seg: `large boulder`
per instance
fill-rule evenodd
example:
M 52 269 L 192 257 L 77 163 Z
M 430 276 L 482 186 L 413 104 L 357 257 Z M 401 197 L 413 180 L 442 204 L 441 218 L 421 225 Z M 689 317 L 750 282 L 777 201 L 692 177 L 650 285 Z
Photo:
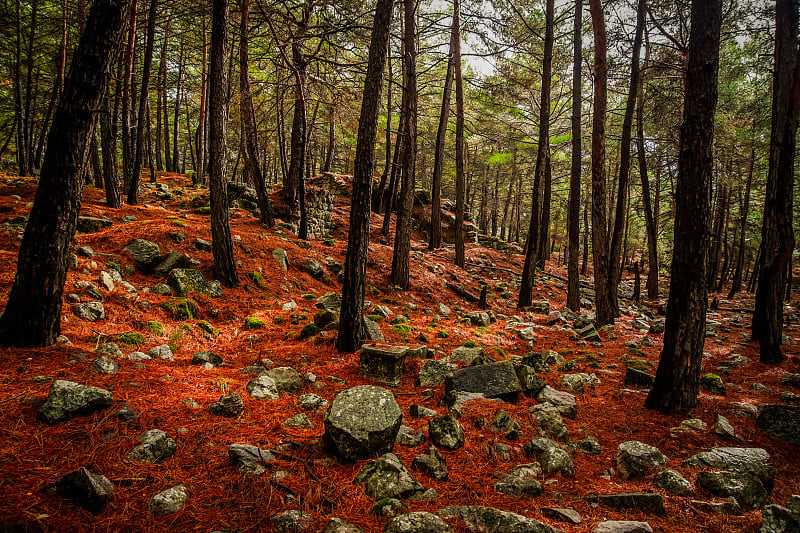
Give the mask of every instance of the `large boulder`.
M 465 442 L 465 438 L 463 428 L 458 420 L 453 416 L 449 414 L 441 417 L 434 417 L 429 420 L 429 435 L 431 440 L 435 445 L 447 450 L 454 450 L 462 447 Z
M 483 394 L 486 398 L 497 398 L 507 401 L 515 401 L 522 389 L 511 361 L 501 361 L 457 370 L 445 383 L 446 392 L 453 391 L 457 393 L 463 392 Z
M 221 297 L 221 290 L 218 285 L 211 283 L 207 283 L 203 275 L 199 270 L 188 268 L 174 268 L 169 273 L 167 280 L 168 285 L 173 289 L 176 295 L 181 297 L 189 295 L 192 291 L 199 292 L 214 297 Z
M 144 272 L 150 272 L 161 262 L 162 258 L 161 252 L 159 246 L 152 242 L 142 239 L 134 239 L 122 250 L 129 255 L 135 264 L 136 268 Z
M 546 385 L 536 396 L 537 401 L 541 403 L 548 403 L 554 405 L 562 415 L 567 418 L 574 419 L 577 415 L 577 401 L 575 396 L 569 392 L 559 391 Z
M 48 424 L 55 424 L 79 416 L 87 415 L 110 406 L 113 398 L 111 392 L 101 388 L 79 384 L 74 382 L 63 380 L 56 380 L 52 384 L 46 401 L 37 412 L 37 418 Z
M 445 518 L 460 518 L 470 531 L 485 533 L 564 533 L 561 531 L 537 520 L 514 513 L 493 508 L 480 506 L 450 506 L 439 511 L 439 515 Z
M 725 498 L 733 497 L 742 508 L 759 509 L 771 503 L 769 495 L 767 491 L 759 478 L 750 472 L 722 471 L 702 471 L 697 474 L 697 485 L 714 495 Z
M 641 511 L 646 514 L 653 514 L 662 516 L 666 515 L 663 498 L 661 494 L 657 493 L 631 492 L 629 493 L 608 494 L 589 497 L 590 501 L 596 502 L 601 505 L 621 511 L 630 511 L 634 510 Z
M 796 446 L 800 446 L 800 406 L 791 406 L 776 404 L 763 404 L 759 406 L 759 411 L 756 420 L 756 427 L 774 438 L 783 442 Z
M 391 451 L 401 424 L 402 413 L 392 393 L 388 390 L 377 386 L 362 385 L 345 390 L 338 394 L 327 411 L 324 418 L 325 433 L 324 437 L 327 444 L 338 457 L 346 462 L 350 462 Z
M 769 454 L 762 448 L 719 447 L 706 452 L 702 452 L 690 457 L 684 462 L 685 466 L 700 468 L 707 468 L 737 472 L 750 472 L 760 479 L 765 488 L 770 491 L 774 485 L 774 481 L 777 476 L 777 470 L 772 463 Z
M 434 387 L 442 385 L 448 377 L 451 377 L 457 368 L 455 364 L 440 360 L 431 359 L 424 362 L 418 376 L 419 386 L 426 387 Z
M 666 465 L 666 457 L 656 448 L 647 444 L 637 441 L 628 441 L 620 444 L 618 448 L 616 459 L 616 464 L 622 478 L 626 480 L 631 478 L 644 476 L 653 469 L 663 469 Z
M 96 322 L 105 319 L 105 311 L 102 302 L 96 301 L 92 301 L 88 302 L 83 302 L 73 305 L 72 310 L 74 315 L 83 320 L 90 322 Z
M 387 498 L 394 498 L 405 499 L 425 490 L 423 486 L 415 480 L 397 455 L 390 453 L 386 453 L 380 457 L 367 463 L 355 478 L 354 483 L 363 486 L 367 496 L 377 501 Z
M 384 530 L 384 533 L 450 533 L 453 531 L 451 527 L 439 517 L 433 514 L 426 512 L 414 512 L 395 517 L 389 521 Z

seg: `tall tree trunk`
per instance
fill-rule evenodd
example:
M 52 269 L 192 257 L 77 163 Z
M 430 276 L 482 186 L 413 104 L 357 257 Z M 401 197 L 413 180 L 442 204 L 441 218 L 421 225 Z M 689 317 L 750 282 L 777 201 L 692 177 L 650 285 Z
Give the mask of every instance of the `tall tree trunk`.
M 50 120 L 63 88 L 64 79 L 66 68 L 66 52 L 68 35 L 67 16 L 67 2 L 64 0 L 62 10 L 61 37 L 57 59 L 56 68 L 56 78 L 52 89 L 51 96 L 45 116 L 36 145 L 36 152 L 33 157 L 32 166 L 37 169 L 41 167 L 41 160 L 49 129 Z
M 226 100 L 227 94 L 227 80 L 225 64 L 227 55 L 228 19 L 228 0 L 213 0 L 209 82 L 210 86 L 209 177 L 211 211 L 212 253 L 214 260 L 214 274 L 225 287 L 234 287 L 240 284 L 233 253 L 228 211 L 226 170 L 227 148 L 226 132 L 227 128 Z
M 708 256 L 706 275 L 706 280 L 708 289 L 713 291 L 720 268 L 720 263 L 722 255 L 722 242 L 726 217 L 728 210 L 728 188 L 724 185 L 720 185 L 718 195 L 716 210 L 711 235 L 710 252 Z
M 459 32 L 456 25 L 458 21 L 454 18 L 451 30 L 449 47 L 448 62 L 443 89 L 437 133 L 435 144 L 432 183 L 431 230 L 429 249 L 433 250 L 441 247 L 442 236 L 441 231 L 441 196 L 444 150 L 450 107 L 450 97 L 454 68 L 454 56 L 455 40 L 459 38 Z
M 258 141 L 257 126 L 254 107 L 250 90 L 248 33 L 249 27 L 249 10 L 250 0 L 240 0 L 241 15 L 240 24 L 239 58 L 241 123 L 244 136 L 243 141 L 246 155 L 252 170 L 260 214 L 260 222 L 270 228 L 275 225 L 272 203 L 267 193 L 266 182 Z
M 207 88 L 208 80 L 208 46 L 206 22 L 206 16 L 204 12 L 202 20 L 202 44 L 201 87 L 200 104 L 198 124 L 196 132 L 196 163 L 195 165 L 196 173 L 193 179 L 194 185 L 198 184 L 205 183 L 206 167 L 205 169 L 206 149 L 206 130 L 207 96 L 208 92 Z
M 133 169 L 133 154 L 135 149 L 132 138 L 131 107 L 133 99 L 133 80 L 138 0 L 133 0 L 127 31 L 127 40 L 124 58 L 124 77 L 122 99 L 122 130 L 121 134 L 122 146 L 123 192 L 127 195 L 130 188 Z
M 609 254 L 608 279 L 608 293 L 612 316 L 619 317 L 618 286 L 622 268 L 621 259 L 621 253 L 624 236 L 624 229 L 627 218 L 627 202 L 631 161 L 631 144 L 633 119 L 636 106 L 636 96 L 638 91 L 640 67 L 639 62 L 645 18 L 645 11 L 646 7 L 642 5 L 637 10 L 637 19 L 633 47 L 631 65 L 631 75 L 621 133 L 617 200 Z M 646 0 L 639 0 L 640 5 Z
M 136 134 L 136 140 L 130 186 L 127 197 L 127 204 L 134 205 L 138 204 L 138 190 L 141 178 L 141 172 L 145 154 L 145 143 L 148 126 L 148 106 L 150 71 L 154 47 L 156 10 L 159 0 L 150 0 L 150 5 L 148 13 L 148 21 L 145 51 L 143 62 L 141 87 Z
M 580 199 L 582 160 L 581 137 L 582 81 L 582 12 L 583 0 L 575 0 L 575 9 L 573 35 L 572 109 L 571 122 L 572 146 L 568 208 L 568 224 L 567 307 L 577 313 L 580 308 L 579 259 L 579 239 Z
M 172 158 L 175 172 L 182 171 L 178 168 L 179 152 L 179 123 L 181 100 L 182 94 L 184 89 L 183 85 L 184 63 L 184 42 L 181 37 L 178 66 L 178 76 L 176 86 L 176 91 L 174 111 L 173 122 L 173 154 Z M 191 139 L 189 143 L 191 146 Z
M 417 113 L 417 75 L 416 22 L 415 18 L 416 4 L 415 0 L 404 0 L 404 63 L 404 89 L 406 108 L 403 126 L 404 136 L 402 179 L 399 197 L 391 276 L 392 283 L 407 291 L 410 286 L 410 248 L 411 226 L 417 145 L 416 141 Z
M 12 75 L 14 87 L 14 106 L 16 129 L 16 151 L 18 171 L 20 175 L 28 175 L 30 171 L 28 167 L 27 155 L 25 151 L 25 134 L 22 89 L 22 72 L 21 68 L 22 60 L 22 23 L 21 0 L 16 0 L 16 33 L 14 66 Z
M 647 288 L 647 297 L 653 299 L 658 298 L 658 266 L 657 233 L 656 222 L 651 198 L 648 171 L 646 147 L 644 139 L 644 127 L 643 123 L 644 105 L 644 91 L 643 76 L 640 74 L 637 95 L 637 110 L 636 114 L 637 128 L 637 153 L 641 186 L 641 195 L 645 220 L 648 250 L 648 276 L 646 284 Z M 645 43 L 645 65 L 649 59 L 649 44 Z M 638 10 L 646 10 L 646 0 L 640 0 Z
M 536 254 L 536 267 L 542 270 L 545 268 L 545 260 L 549 258 L 551 254 L 550 247 L 550 221 L 552 190 L 552 165 L 549 148 L 548 150 L 545 164 L 543 184 L 541 210 L 541 215 L 539 225 L 539 237 L 538 250 Z
M 355 167 L 349 224 L 349 232 L 343 279 L 341 313 L 336 344 L 337 351 L 349 353 L 355 351 L 366 337 L 366 329 L 363 317 L 367 259 L 370 228 L 372 176 L 375 164 L 375 146 L 384 66 L 386 59 L 385 51 L 389 37 L 393 0 L 379 0 L 376 8 L 363 94 L 356 147 Z
M 161 146 L 162 144 L 162 126 L 161 117 L 163 111 L 163 137 L 164 159 L 165 167 L 168 172 L 173 172 L 172 160 L 169 139 L 170 134 L 169 129 L 168 109 L 166 85 L 167 71 L 167 46 L 171 21 L 171 15 L 168 14 L 164 32 L 164 36 L 160 55 L 157 85 L 158 99 L 156 114 L 157 118 L 156 137 L 156 165 L 158 170 L 162 170 Z
M 614 323 L 614 314 L 609 290 L 607 217 L 605 163 L 605 122 L 607 106 L 607 41 L 603 9 L 601 0 L 590 0 L 590 11 L 593 25 L 594 43 L 594 107 L 592 137 L 592 246 L 596 301 L 596 322 L 598 326 Z
M 389 174 L 391 170 L 392 158 L 392 144 L 391 137 L 392 131 L 391 127 L 392 123 L 391 119 L 394 112 L 392 101 L 393 76 L 392 69 L 391 42 L 391 32 L 387 43 L 387 48 L 386 52 L 387 56 L 386 62 L 387 72 L 386 115 L 386 148 L 384 168 L 381 177 L 377 198 L 382 198 L 384 194 Z M 377 213 L 380 213 L 380 206 L 372 206 Z
M 27 46 L 27 62 L 24 106 L 23 127 L 23 133 L 24 149 L 27 167 L 30 169 L 32 163 L 33 149 L 33 124 L 32 103 L 34 99 L 33 93 L 34 83 L 34 62 L 35 39 L 38 22 L 38 13 L 39 5 L 38 0 L 34 0 L 30 3 L 31 13 L 31 18 Z
M 116 209 L 120 207 L 120 196 L 118 178 L 118 167 L 116 137 L 112 123 L 112 117 L 110 107 L 109 97 L 105 97 L 103 104 L 103 108 L 99 116 L 100 131 L 103 162 L 103 178 L 106 197 L 106 204 L 109 208 Z M 119 82 L 117 82 L 117 92 L 119 92 Z
M 455 225 L 455 265 L 464 268 L 465 264 L 464 231 L 466 189 L 465 164 L 464 121 L 464 102 L 461 58 L 460 27 L 460 0 L 454 0 L 454 25 L 459 33 L 454 51 L 454 76 L 456 99 L 456 151 L 456 181 L 455 186 L 456 202 Z
M 666 413 L 684 411 L 696 407 L 699 388 L 699 378 L 704 344 L 707 301 L 706 268 L 710 184 L 713 168 L 713 143 L 714 115 L 717 99 L 717 87 L 721 17 L 721 0 L 696 0 L 692 5 L 689 51 L 683 119 L 681 128 L 676 199 L 675 236 L 664 342 L 654 384 L 646 400 L 646 407 Z
M 81 202 L 82 183 L 80 174 L 96 111 L 104 95 L 108 79 L 107 72 L 114 59 L 130 0 L 96 0 L 73 57 L 62 95 L 55 113 L 33 205 L 18 254 L 17 272 L 4 313 L 0 318 L 0 345 L 46 346 L 54 343 L 60 332 L 63 287 L 66 277 L 69 247 L 73 239 Z
M 741 290 L 741 286 L 743 274 L 744 261 L 745 241 L 750 201 L 751 189 L 754 172 L 755 158 L 755 144 L 751 148 L 748 175 L 740 211 L 741 217 L 738 242 L 736 264 L 730 290 L 728 294 L 728 298 L 733 298 L 735 294 Z
M 792 207 L 796 135 L 800 105 L 800 64 L 797 41 L 799 0 L 776 0 L 775 59 L 769 160 L 762 229 L 763 257 L 758 280 L 752 326 L 752 337 L 759 342 L 761 363 L 776 363 L 786 359 L 782 351 L 783 302 L 789 266 L 794 246 L 794 237 L 792 225 Z
M 590 232 L 588 220 L 588 215 L 589 209 L 587 203 L 589 202 L 584 202 L 583 211 L 583 226 L 584 230 L 582 259 L 581 266 L 580 275 L 584 277 L 587 273 L 587 268 L 589 253 L 589 234 Z

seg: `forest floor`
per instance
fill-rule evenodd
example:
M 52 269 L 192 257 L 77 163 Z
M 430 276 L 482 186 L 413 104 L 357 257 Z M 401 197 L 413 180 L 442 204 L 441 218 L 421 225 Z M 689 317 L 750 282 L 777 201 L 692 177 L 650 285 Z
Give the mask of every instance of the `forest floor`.
M 305 380 L 302 392 L 313 392 L 331 402 L 341 390 L 371 382 L 358 374 L 358 354 L 337 354 L 332 331 L 299 342 L 297 335 L 316 313 L 313 299 L 342 285 L 329 271 L 321 281 L 311 277 L 303 267 L 307 258 L 345 260 L 349 199 L 335 197 L 333 240 L 302 242 L 286 230 L 265 230 L 250 213 L 236 208 L 230 224 L 242 284 L 217 300 L 198 293 L 199 319 L 210 321 L 220 334 L 209 339 L 196 325 L 197 320 L 174 321 L 157 305 L 168 297 L 142 290 L 164 280 L 137 272 L 125 278 L 139 291 L 134 297 L 120 287 L 103 294 L 106 319 L 92 324 L 75 317 L 66 301 L 62 314 L 62 332 L 72 344 L 39 349 L 0 348 L 0 531 L 270 531 L 272 515 L 301 507 L 316 517 L 318 531 L 335 515 L 369 532 L 382 531 L 388 519 L 370 514 L 373 503 L 352 480 L 367 460 L 341 465 L 322 445 L 324 408 L 307 413 L 315 429 L 305 430 L 283 426 L 284 421 L 302 411 L 294 394 L 272 401 L 251 398 L 244 387 L 251 377 L 240 370 L 265 359 L 316 376 L 316 384 Z M 542 325 L 548 316 L 517 312 L 513 272 L 521 272 L 522 258 L 469 244 L 467 271 L 452 266 L 453 248 L 427 253 L 418 234 L 412 240 L 411 291 L 396 291 L 390 281 L 392 247 L 380 233 L 380 218 L 374 216 L 368 264 L 368 299 L 409 315 L 411 332 L 380 322 L 388 343 L 417 343 L 421 333 L 438 358 L 469 340 L 484 348 L 493 360 L 553 349 L 576 362 L 575 371 L 595 373 L 602 382 L 578 397 L 578 418 L 565 421 L 572 441 L 594 435 L 603 447 L 600 456 L 575 454 L 576 474 L 571 478 L 559 476 L 542 479 L 546 493 L 536 498 L 517 498 L 495 492 L 496 473 L 530 461 L 521 446 L 538 434 L 530 397 L 502 405 L 520 424 L 525 435 L 513 442 L 476 421 L 491 420 L 499 405 L 491 401 L 470 401 L 462 410 L 467 445 L 457 451 L 444 451 L 450 479 L 442 482 L 411 472 L 427 488 L 436 488 L 438 500 L 405 502 L 411 511 L 436 511 L 448 505 L 484 505 L 525 515 L 570 532 L 591 531 L 601 520 L 645 520 L 659 532 L 752 532 L 761 526 L 760 510 L 734 516 L 705 513 L 692 500 L 714 500 L 700 489 L 680 498 L 655 487 L 651 476 L 624 481 L 613 471 L 618 444 L 635 439 L 657 447 L 668 457 L 667 467 L 679 470 L 693 483 L 698 471 L 681 465 L 692 454 L 720 446 L 764 447 L 779 471 L 771 500 L 781 504 L 800 491 L 800 452 L 757 431 L 754 420 L 732 409 L 732 402 L 777 403 L 783 374 L 800 372 L 800 328 L 794 323 L 786 329 L 788 361 L 774 367 L 759 363 L 757 346 L 749 341 L 750 314 L 719 309 L 708 316 L 722 323 L 718 337 L 706 339 L 706 372 L 736 353 L 753 361 L 722 376 L 728 388 L 725 397 L 701 392 L 698 407 L 683 415 L 667 416 L 643 408 L 646 392 L 632 390 L 623 384 L 628 341 L 636 341 L 654 374 L 664 335 L 634 331 L 630 299 L 622 299 L 622 315 L 599 346 L 571 340 L 567 329 Z M 65 293 L 77 292 L 76 281 L 96 282 L 109 257 L 131 262 L 121 250 L 134 238 L 142 238 L 197 258 L 206 279 L 211 279 L 212 255 L 193 248 L 195 237 L 211 241 L 209 217 L 185 206 L 198 193 L 182 175 L 163 175 L 158 180 L 169 185 L 174 198 L 162 201 L 146 188 L 140 205 L 107 210 L 102 191 L 86 187 L 81 215 L 109 216 L 115 223 L 96 233 L 76 235 L 74 247 L 91 246 L 95 257 L 79 257 L 78 268 L 68 271 Z M 113 408 L 51 426 L 35 419 L 54 378 L 112 389 Z M 538 324 L 533 346 L 510 330 L 502 319 L 487 327 L 468 327 L 455 312 L 433 323 L 437 302 L 466 312 L 478 310 L 443 285 L 458 278 L 467 288 L 478 286 L 478 276 L 489 284 L 489 307 L 495 314 L 516 315 Z M 107 477 L 116 485 L 114 501 L 96 515 L 42 489 L 65 473 L 82 466 Z M 168 343 L 175 353 L 175 361 L 149 360 L 143 366 L 121 359 L 119 373 L 100 376 L 90 368 L 96 347 L 129 332 L 140 332 L 146 340 L 145 346 L 120 346 L 125 353 Z M 403 423 L 427 434 L 427 420 L 408 417 L 409 405 L 418 404 L 442 411 L 443 386 L 429 393 L 415 381 L 422 360 L 408 359 L 403 380 L 393 391 L 405 415 Z M 661 492 L 668 512 L 664 517 L 609 510 L 586 501 L 589 495 L 630 491 Z M 0 222 L 27 216 L 35 191 L 35 180 L 0 175 Z M 262 477 L 238 473 L 228 462 L 227 447 L 236 442 L 285 451 Z M 142 431 L 159 428 L 177 441 L 177 454 L 160 464 L 142 464 L 126 458 Z M 6 223 L 0 233 L 0 302 L 7 298 L 13 280 L 21 231 Z M 190 494 L 183 509 L 159 518 L 147 511 L 151 496 L 181 482 Z M 564 308 L 565 284 L 552 276 L 538 276 L 533 299 L 549 299 L 551 311 Z M 206 408 L 229 391 L 239 391 L 245 411 L 233 420 L 210 415 Z M 542 516 L 543 507 L 575 508 L 584 518 L 580 525 L 557 523 Z M 226 366 L 211 369 L 190 365 L 193 352 L 206 349 L 222 355 Z M 741 440 L 726 441 L 712 430 L 717 413 L 728 416 Z M 394 451 L 407 466 L 430 445 L 425 438 L 417 448 L 395 446 Z M 731 301 L 720 296 L 721 309 L 752 309 L 752 295 L 744 294 Z M 139 414 L 136 422 L 122 422 L 114 415 L 125 401 Z M 512 458 L 505 462 L 489 451 L 500 440 L 513 446 Z M 691 417 L 707 423 L 705 430 L 670 431 Z M 278 247 L 287 251 L 290 269 L 284 273 L 271 254 Z M 249 315 L 265 320 L 264 328 L 248 331 L 242 326 Z M 563 390 L 557 370 L 541 374 L 549 386 Z M 165 326 L 162 334 L 146 332 L 143 323 L 156 320 Z M 665 301 L 666 284 L 662 285 L 662 300 L 640 302 L 654 311 Z M 245 273 L 262 270 L 264 284 L 260 288 Z M 566 278 L 564 269 L 548 261 L 547 273 Z M 496 286 L 507 282 L 512 297 L 503 299 Z M 183 231 L 186 239 L 176 244 L 168 234 Z M 769 386 L 773 392 L 752 390 L 756 382 Z M 292 299 L 299 305 L 293 312 L 281 308 Z M 202 407 L 193 409 L 182 402 L 191 397 Z M 138 220 L 124 224 L 121 217 L 131 215 Z M 462 522 L 453 523 L 455 531 L 466 531 Z M 291 315 L 306 315 L 294 326 Z

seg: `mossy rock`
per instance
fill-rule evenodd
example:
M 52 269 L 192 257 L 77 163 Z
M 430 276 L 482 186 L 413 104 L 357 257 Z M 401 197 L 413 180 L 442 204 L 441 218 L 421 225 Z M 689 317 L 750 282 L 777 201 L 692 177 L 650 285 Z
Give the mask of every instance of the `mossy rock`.
M 726 395 L 726 388 L 720 376 L 713 373 L 707 373 L 700 378 L 700 386 L 705 390 L 714 395 Z
M 327 246 L 334 246 L 335 244 L 335 239 L 329 238 L 327 239 L 326 239 L 322 242 Z
M 394 318 L 390 321 L 390 325 L 409 324 L 409 320 L 406 317 L 402 316 L 398 316 Z
M 299 340 L 304 340 L 314 336 L 318 334 L 321 330 L 317 325 L 313 323 L 309 323 L 302 329 L 297 338 Z
M 443 330 L 441 330 L 437 332 L 437 338 L 441 338 L 444 339 L 449 337 L 450 335 L 447 331 Z
M 477 347 L 476 343 L 474 341 L 468 340 L 469 341 L 465 341 L 462 345 L 464 347 L 473 348 Z
M 314 294 L 310 294 L 303 294 L 302 297 L 303 299 L 308 301 L 313 300 L 314 300 L 317 298 Z
M 116 337 L 115 342 L 127 345 L 141 345 L 145 343 L 145 338 L 141 333 L 137 332 L 128 332 L 120 335 Z
M 379 322 L 383 320 L 384 317 L 382 315 L 372 314 L 368 314 L 370 315 L 365 315 L 366 317 L 367 318 L 375 322 Z
M 496 352 L 501 358 L 505 358 L 507 356 L 506 355 L 503 349 L 499 347 L 490 347 L 489 349 L 496 351 Z
M 196 208 L 195 211 L 197 214 L 204 215 L 210 215 L 212 209 L 208 206 L 204 206 L 202 207 Z
M 638 357 L 646 357 L 646 354 L 640 349 L 633 347 L 631 347 L 629 351 L 630 354 L 635 356 Z
M 574 370 L 576 366 L 576 361 L 577 360 L 573 359 L 571 360 L 567 360 L 560 364 L 557 368 L 558 371 L 563 372 L 570 372 Z
M 262 290 L 266 288 L 266 283 L 265 285 L 264 279 L 261 273 L 257 271 L 252 271 L 246 275 L 253 281 L 256 286 Z
M 185 221 L 181 220 L 174 220 L 170 223 L 172 223 L 172 225 L 182 228 L 185 228 L 187 225 Z
M 164 333 L 164 327 L 160 322 L 156 321 L 147 321 L 142 323 L 141 327 L 146 331 L 151 334 L 158 336 L 162 336 Z
M 211 336 L 215 337 L 219 336 L 219 329 L 215 327 L 205 320 L 201 320 L 197 322 L 197 326 L 206 333 Z
M 625 361 L 626 367 L 631 369 L 640 371 L 645 372 L 649 371 L 649 366 L 645 362 L 638 359 L 629 359 Z
M 176 297 L 161 303 L 159 306 L 161 308 L 171 315 L 173 320 L 178 320 L 193 319 L 199 311 L 199 308 L 196 302 L 188 298 Z
M 263 328 L 265 326 L 265 322 L 259 318 L 253 317 L 245 317 L 244 330 L 251 330 Z

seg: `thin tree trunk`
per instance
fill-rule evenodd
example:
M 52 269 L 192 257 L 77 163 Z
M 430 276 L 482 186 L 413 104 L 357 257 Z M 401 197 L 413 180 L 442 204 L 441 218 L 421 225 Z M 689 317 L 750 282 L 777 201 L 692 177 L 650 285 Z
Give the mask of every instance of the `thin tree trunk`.
M 202 20 L 202 39 L 201 92 L 198 126 L 196 133 L 196 163 L 195 165 L 196 173 L 193 180 L 194 185 L 205 183 L 206 167 L 205 169 L 206 149 L 205 143 L 206 135 L 205 125 L 206 126 L 208 70 L 208 44 L 206 23 L 207 23 L 206 17 L 204 12 Z
M 461 268 L 465 267 L 464 227 L 466 190 L 465 165 L 464 120 L 464 102 L 461 57 L 460 22 L 460 0 L 454 0 L 454 25 L 460 34 L 455 42 L 454 57 L 454 76 L 456 99 L 456 182 L 455 186 L 456 202 L 455 225 L 455 265 Z
M 16 149 L 17 163 L 19 174 L 24 176 L 29 174 L 30 171 L 28 167 L 27 156 L 25 150 L 25 129 L 23 117 L 22 74 L 21 68 L 22 58 L 22 23 L 21 0 L 16 0 L 16 29 L 15 54 L 13 72 L 14 107 L 17 137 L 16 135 Z
M 570 177 L 570 188 L 568 204 L 568 224 L 567 307 L 576 313 L 580 310 L 579 258 L 579 239 L 580 199 L 582 160 L 581 135 L 582 79 L 582 11 L 583 0 L 575 0 L 575 10 L 573 32 L 573 63 L 571 131 L 572 135 L 572 147 Z
M 752 145 L 750 155 L 749 168 L 742 205 L 740 212 L 741 216 L 739 238 L 738 240 L 736 264 L 730 290 L 728 294 L 728 298 L 733 298 L 735 294 L 741 290 L 741 286 L 744 262 L 745 240 L 747 227 L 747 222 L 749 211 L 751 188 L 754 174 L 755 156 L 755 144 Z
M 124 60 L 124 79 L 122 97 L 122 130 L 121 134 L 122 146 L 123 191 L 127 196 L 131 184 L 133 168 L 133 156 L 134 146 L 132 142 L 131 105 L 133 98 L 133 67 L 135 52 L 136 25 L 137 21 L 138 0 L 133 0 L 128 27 L 127 43 Z
M 175 172 L 179 171 L 178 167 L 179 153 L 179 124 L 181 100 L 182 94 L 184 89 L 183 85 L 184 63 L 184 42 L 181 38 L 178 65 L 178 76 L 177 80 L 175 101 L 173 123 L 173 154 L 172 158 Z M 189 143 L 191 146 L 191 139 Z

